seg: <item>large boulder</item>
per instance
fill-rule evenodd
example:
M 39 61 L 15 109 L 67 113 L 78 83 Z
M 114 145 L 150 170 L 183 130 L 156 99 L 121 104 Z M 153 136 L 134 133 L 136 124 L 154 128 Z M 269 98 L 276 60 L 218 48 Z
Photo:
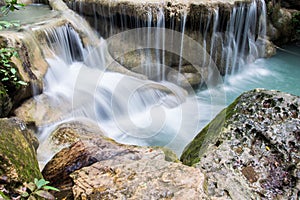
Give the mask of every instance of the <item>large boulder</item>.
M 300 182 L 300 155 L 299 151 L 300 147 L 300 117 L 299 113 L 300 107 L 300 97 L 276 91 L 270 91 L 257 89 L 252 91 L 244 93 L 239 97 L 227 108 L 222 111 L 208 126 L 204 128 L 186 148 L 182 154 L 181 159 L 185 164 L 194 166 L 203 170 L 207 178 L 207 192 L 209 196 L 224 196 L 233 199 L 279 199 L 283 198 L 294 199 L 299 198 Z
M 0 121 L 0 187 L 2 192 L 3 187 L 6 189 L 5 192 L 8 192 L 7 196 L 13 195 L 15 191 L 13 190 L 25 182 L 32 182 L 35 178 L 39 179 L 43 177 L 42 176 L 38 164 L 36 154 L 36 150 L 38 146 L 38 142 L 32 131 L 26 127 L 25 123 L 21 120 L 17 118 L 2 118 Z
M 163 198 L 168 198 L 179 199 L 184 196 L 190 199 L 207 198 L 203 190 L 204 180 L 204 174 L 198 169 L 180 164 L 172 152 L 166 149 L 154 147 L 140 147 L 120 144 L 103 136 L 101 132 L 91 127 L 89 128 L 82 124 L 74 123 L 70 123 L 67 125 L 61 125 L 58 129 L 53 132 L 52 139 L 56 144 L 72 144 L 59 152 L 47 163 L 42 172 L 45 178 L 50 181 L 55 186 L 61 189 L 60 193 L 56 194 L 58 198 L 81 199 L 103 199 L 120 198 L 140 199 L 144 197 L 151 197 L 156 199 Z

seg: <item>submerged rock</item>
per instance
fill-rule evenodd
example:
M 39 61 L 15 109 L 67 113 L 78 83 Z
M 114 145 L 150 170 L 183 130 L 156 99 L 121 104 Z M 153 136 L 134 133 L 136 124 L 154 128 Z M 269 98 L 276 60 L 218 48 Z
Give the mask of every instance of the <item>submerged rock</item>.
M 300 98 L 292 95 L 276 91 L 261 90 L 257 89 L 243 94 L 239 97 L 227 108 L 222 111 L 208 126 L 204 128 L 186 148 L 181 157 L 183 164 L 192 165 L 202 170 L 206 174 L 207 182 L 206 191 L 210 197 L 219 196 L 224 196 L 233 199 L 279 199 L 283 198 L 294 199 L 299 198 L 300 181 L 300 155 L 299 151 L 300 147 L 300 117 L 299 113 L 300 107 Z

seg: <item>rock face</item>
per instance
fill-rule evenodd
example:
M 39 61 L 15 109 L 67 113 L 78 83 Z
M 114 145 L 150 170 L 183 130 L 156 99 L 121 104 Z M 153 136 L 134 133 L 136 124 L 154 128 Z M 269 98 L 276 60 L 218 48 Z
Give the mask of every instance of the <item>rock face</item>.
M 68 130 L 62 127 L 59 131 L 71 133 L 80 137 L 75 143 L 57 153 L 49 163 L 45 167 L 42 172 L 46 180 L 51 181 L 52 185 L 59 187 L 63 191 L 57 196 L 62 198 L 67 197 L 71 199 L 120 199 L 124 198 L 133 199 L 142 199 L 146 197 L 157 199 L 163 198 L 180 199 L 184 196 L 190 199 L 206 199 L 207 195 L 203 192 L 204 176 L 199 169 L 172 162 L 165 160 L 175 160 L 173 154 L 166 150 L 159 148 L 141 147 L 119 144 L 96 133 L 92 136 L 90 131 L 84 133 L 86 129 L 74 128 L 73 124 L 72 126 L 68 126 Z
M 11 119 L 2 118 L 0 121 L 0 186 L 2 191 L 2 186 L 10 192 L 8 195 L 9 196 L 13 194 L 12 188 L 15 188 L 21 185 L 25 182 L 32 182 L 36 178 L 41 178 L 42 176 L 39 169 L 37 160 L 36 155 L 36 151 L 38 144 L 37 138 L 34 136 L 32 131 L 27 128 L 24 122 L 17 118 L 9 118 Z
M 218 115 L 207 127 L 202 130 L 186 148 L 181 157 L 183 163 L 194 166 L 203 170 L 207 178 L 207 194 L 210 196 L 222 196 L 234 199 L 279 199 L 283 198 L 294 199 L 299 199 L 300 181 L 300 155 L 299 151 L 300 147 L 300 117 L 299 113 L 300 105 L 300 99 L 299 97 L 275 91 L 258 90 L 258 89 L 243 94 L 232 104 Z

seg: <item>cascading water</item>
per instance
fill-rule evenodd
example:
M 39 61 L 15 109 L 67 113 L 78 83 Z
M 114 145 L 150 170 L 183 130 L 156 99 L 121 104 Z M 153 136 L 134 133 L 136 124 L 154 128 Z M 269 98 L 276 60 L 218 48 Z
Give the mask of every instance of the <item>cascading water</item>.
M 196 97 L 192 95 L 187 95 L 186 91 L 176 85 L 166 82 L 155 82 L 142 80 L 124 75 L 105 71 L 106 67 L 110 59 L 107 53 L 107 46 L 105 41 L 101 39 L 97 42 L 101 45 L 93 48 L 88 43 L 84 46 L 79 34 L 68 24 L 63 26 L 49 29 L 45 31 L 48 43 L 48 48 L 52 53 L 47 60 L 50 66 L 45 78 L 45 84 L 44 95 L 46 95 L 53 110 L 59 110 L 63 112 L 60 118 L 52 120 L 50 124 L 40 127 L 40 131 L 39 135 L 40 145 L 38 152 L 40 162 L 46 162 L 53 154 L 49 142 L 51 132 L 60 124 L 73 120 L 78 120 L 87 119 L 97 123 L 106 135 L 120 142 L 125 143 L 143 145 L 155 145 L 168 146 L 174 150 L 179 154 L 183 149 L 184 145 L 179 145 L 179 143 L 186 143 L 198 132 L 199 118 L 194 117 L 199 111 L 198 103 Z M 94 56 L 97 55 L 106 55 L 106 57 L 102 56 Z
M 72 26 L 73 23 L 44 31 L 48 41 L 48 48 L 53 53 L 47 59 L 50 67 L 45 78 L 45 88 L 44 93 L 47 97 L 54 110 L 61 110 L 62 114 L 60 118 L 52 120 L 50 124 L 40 127 L 39 139 L 41 144 L 39 150 L 40 161 L 47 161 L 54 154 L 48 146 L 49 134 L 60 124 L 72 120 L 80 120 L 84 118 L 97 122 L 106 135 L 120 142 L 141 145 L 160 145 L 172 148 L 179 155 L 184 147 L 213 116 L 225 106 L 222 88 L 210 88 L 199 93 L 198 97 L 192 94 L 188 95 L 179 87 L 165 81 L 165 69 L 158 68 L 154 71 L 156 77 L 163 75 L 160 82 L 145 81 L 124 75 L 111 72 L 107 72 L 106 66 L 114 61 L 107 49 L 106 41 L 96 36 L 77 15 L 66 16 L 80 27 L 86 38 L 82 39 Z M 227 74 L 231 71 L 238 71 L 239 66 L 254 56 L 258 56 L 256 38 L 264 37 L 264 20 L 257 20 L 262 17 L 258 13 L 256 1 L 251 4 L 240 4 L 232 10 L 228 21 L 223 22 L 220 9 L 213 9 L 207 14 L 203 14 L 197 22 L 202 46 L 212 55 L 221 55 L 215 53 L 216 47 L 221 48 L 222 65 L 226 66 Z M 148 20 L 143 22 L 134 18 L 129 21 L 126 17 L 121 16 L 117 18 L 108 15 L 109 22 L 105 26 L 110 34 L 115 33 L 116 20 L 121 26 L 121 30 L 125 30 L 129 27 L 147 27 L 146 30 L 142 29 L 136 34 L 144 38 L 145 46 L 161 51 L 155 51 L 155 55 L 161 63 L 154 62 L 156 67 L 165 67 L 164 62 L 166 58 L 164 50 L 174 50 L 175 54 L 180 55 L 179 62 L 175 64 L 180 68 L 184 63 L 181 57 L 187 58 L 191 49 L 184 48 L 188 40 L 185 35 L 162 29 L 164 27 L 169 26 L 182 32 L 188 34 L 191 23 L 187 12 L 182 13 L 180 23 L 173 18 L 169 21 L 163 14 L 164 10 L 160 9 L 157 15 L 153 16 L 152 12 L 148 12 Z M 212 63 L 219 58 L 208 57 L 206 51 L 200 51 L 200 45 L 196 45 L 198 49 L 194 53 L 205 60 L 195 64 L 205 67 L 206 60 Z M 215 76 L 213 71 L 209 68 L 206 82 L 215 81 L 219 84 L 221 79 Z M 153 27 L 162 28 L 156 33 L 162 33 L 153 38 Z M 152 69 L 145 69 L 151 74 Z M 154 54 L 149 51 L 149 57 Z M 258 26 L 255 21 L 260 21 Z M 260 31 L 257 33 L 257 26 Z M 229 70 L 234 66 L 234 70 Z
M 119 4 L 103 4 L 105 5 L 98 4 L 97 8 L 93 7 L 96 14 L 93 19 L 95 26 L 101 35 L 107 38 L 119 32 L 134 28 L 149 27 L 153 27 L 164 28 L 179 31 L 191 37 L 199 42 L 207 51 L 217 66 L 222 75 L 237 74 L 245 64 L 253 62 L 257 59 L 264 56 L 264 41 L 266 33 L 266 6 L 264 0 L 253 0 L 250 2 L 237 2 L 229 8 L 223 7 L 216 3 L 207 3 L 207 7 L 201 7 L 188 1 L 184 2 L 186 7 L 183 8 L 179 6 L 174 8 L 176 13 L 172 13 L 172 3 L 164 1 L 146 4 L 144 10 L 130 13 Z M 165 63 L 165 51 L 156 51 L 156 61 L 160 60 L 160 66 L 170 65 L 168 67 L 180 67 L 184 64 L 181 59 L 182 53 L 178 62 Z M 80 9 L 85 2 L 73 0 L 68 2 L 69 7 L 77 11 L 83 16 L 88 15 L 83 9 Z M 164 42 L 161 38 L 170 37 L 163 32 L 156 36 L 156 43 Z M 206 65 L 205 56 L 201 55 L 204 60 L 203 65 Z M 165 72 L 163 69 L 158 69 L 154 72 L 160 71 Z M 143 11 L 147 13 L 147 17 L 144 17 Z M 145 75 L 149 75 L 150 68 Z M 110 31 L 106 28 L 110 26 Z M 175 43 L 179 41 L 171 41 Z M 181 53 L 184 51 L 182 48 Z M 166 75 L 164 74 L 163 80 Z

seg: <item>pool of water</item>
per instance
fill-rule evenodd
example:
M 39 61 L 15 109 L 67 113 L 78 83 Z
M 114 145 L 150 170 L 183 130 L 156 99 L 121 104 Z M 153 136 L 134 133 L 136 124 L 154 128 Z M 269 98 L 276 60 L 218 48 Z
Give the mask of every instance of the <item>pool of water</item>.
M 246 67 L 244 71 L 237 75 L 227 77 L 224 86 L 224 90 L 226 94 L 227 99 L 226 100 L 227 104 L 231 103 L 235 98 L 243 92 L 249 90 L 256 88 L 263 88 L 273 90 L 278 90 L 300 96 L 300 45 L 292 45 L 278 50 L 276 56 L 266 59 L 257 59 L 254 63 L 250 64 Z
M 39 22 L 42 22 L 56 16 L 58 12 L 53 10 L 48 6 L 50 5 L 40 4 L 31 4 L 14 11 L 15 12 L 9 12 L 8 15 L 1 17 L 1 20 L 8 21 L 16 21 L 18 22 L 22 25 L 27 24 L 31 24 Z
M 202 90 L 197 92 L 198 102 L 200 111 L 199 122 L 199 131 L 204 127 L 225 107 L 231 103 L 240 95 L 244 92 L 257 88 L 263 88 L 271 90 L 277 90 L 300 96 L 300 45 L 292 45 L 280 50 L 278 50 L 276 55 L 267 59 L 259 59 L 254 62 L 242 68 L 245 69 L 238 74 L 226 77 L 223 85 L 215 89 L 209 90 Z M 192 134 L 187 136 L 186 143 L 192 140 L 194 136 Z M 177 147 L 173 146 L 171 148 L 176 151 Z M 178 151 L 176 152 L 179 154 L 182 152 Z

